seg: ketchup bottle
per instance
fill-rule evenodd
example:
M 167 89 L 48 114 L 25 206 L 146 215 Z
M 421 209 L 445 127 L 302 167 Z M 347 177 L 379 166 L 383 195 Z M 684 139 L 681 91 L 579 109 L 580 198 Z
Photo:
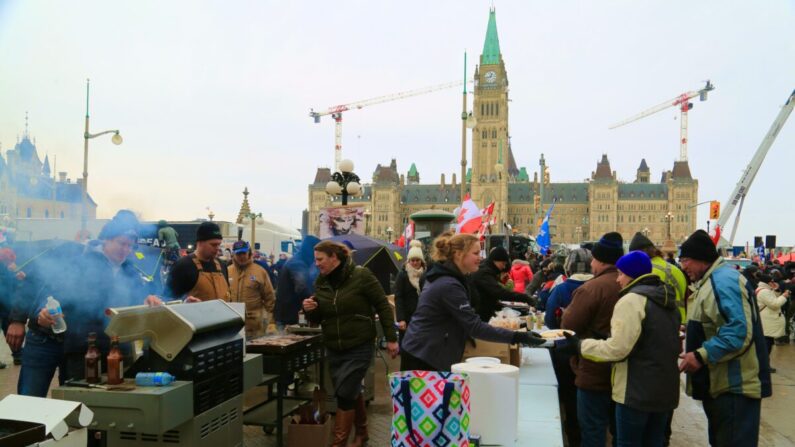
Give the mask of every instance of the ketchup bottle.
M 101 378 L 101 354 L 96 345 L 96 341 L 97 337 L 96 333 L 92 332 L 88 336 L 88 348 L 85 357 L 85 378 L 86 382 L 95 384 L 100 382 Z
M 107 358 L 107 377 L 108 375 L 107 383 L 110 385 L 115 385 L 123 383 L 123 363 L 122 354 L 119 348 L 119 340 L 118 336 L 113 336 L 111 339 L 111 348 Z

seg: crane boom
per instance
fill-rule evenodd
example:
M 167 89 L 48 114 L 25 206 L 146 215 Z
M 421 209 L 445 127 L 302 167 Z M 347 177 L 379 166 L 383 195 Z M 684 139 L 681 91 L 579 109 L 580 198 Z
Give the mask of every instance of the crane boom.
M 689 102 L 691 98 L 699 97 L 701 101 L 706 101 L 708 91 L 714 90 L 714 85 L 707 79 L 705 86 L 701 89 L 697 91 L 690 91 L 681 94 L 671 100 L 664 102 L 642 112 L 627 119 L 609 126 L 609 129 L 614 129 L 641 119 L 672 107 L 679 107 L 681 112 L 680 127 L 680 160 L 684 161 L 687 160 L 687 127 L 688 119 L 687 112 L 692 108 L 692 104 Z
M 795 107 L 795 89 L 790 95 L 762 141 L 753 157 L 741 176 L 732 193 L 729 197 L 727 204 L 718 220 L 717 225 L 723 228 L 728 221 L 735 208 L 738 204 L 742 205 L 750 187 L 761 166 L 770 148 Z M 741 207 L 739 208 L 730 239 L 728 241 L 722 240 L 722 246 L 725 242 L 730 246 L 732 245 L 739 221 Z
M 341 159 L 342 141 L 342 113 L 347 111 L 364 108 L 364 107 L 407 98 L 463 85 L 463 81 L 455 81 L 423 88 L 405 91 L 393 94 L 376 97 L 351 103 L 337 105 L 330 107 L 325 111 L 315 113 L 314 109 L 310 109 L 309 116 L 313 118 L 315 123 L 319 123 L 321 117 L 329 115 L 335 120 L 335 162 L 334 166 L 336 170 Z

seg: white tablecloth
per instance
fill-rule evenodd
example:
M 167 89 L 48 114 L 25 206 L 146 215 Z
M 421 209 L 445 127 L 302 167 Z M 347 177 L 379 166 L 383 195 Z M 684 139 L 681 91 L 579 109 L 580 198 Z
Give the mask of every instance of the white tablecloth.
M 532 445 L 554 447 L 562 447 L 563 443 L 561 426 L 560 407 L 557 392 L 557 382 L 552 365 L 549 353 L 546 349 L 530 349 L 530 363 L 520 367 L 519 390 L 519 409 L 516 447 Z

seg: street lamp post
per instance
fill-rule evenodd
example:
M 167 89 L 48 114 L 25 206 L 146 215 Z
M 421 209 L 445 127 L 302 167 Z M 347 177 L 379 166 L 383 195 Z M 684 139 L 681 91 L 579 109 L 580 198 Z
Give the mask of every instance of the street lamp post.
M 580 226 L 576 226 L 575 228 L 575 232 L 577 240 L 577 242 L 579 245 L 582 241 L 582 227 Z
M 667 226 L 667 236 L 668 240 L 672 240 L 672 234 L 671 227 L 674 216 L 670 211 L 664 216 L 664 221 L 666 222 Z
M 390 226 L 388 227 L 387 227 L 385 231 L 387 235 L 387 242 L 390 242 L 391 244 L 392 239 L 392 235 L 394 231 L 392 227 Z
M 109 130 L 101 132 L 92 135 L 89 130 L 89 102 L 90 80 L 87 79 L 86 88 L 86 111 L 85 120 L 84 143 L 84 160 L 82 188 L 81 236 L 81 238 L 86 238 L 87 216 L 88 211 L 87 198 L 88 159 L 88 146 L 89 140 L 110 133 L 114 134 L 111 140 L 113 144 L 118 145 L 122 144 L 123 140 L 120 134 L 119 130 Z
M 246 214 L 243 214 L 241 222 L 244 226 L 245 225 L 251 224 L 251 236 L 250 245 L 252 253 L 256 246 L 255 243 L 255 239 L 256 225 L 260 225 L 264 224 L 264 220 L 261 213 L 255 213 L 251 212 Z
M 338 167 L 339 171 L 332 174 L 332 180 L 327 183 L 326 188 L 326 192 L 330 195 L 342 195 L 342 206 L 347 205 L 348 196 L 363 196 L 363 189 L 361 186 L 359 177 L 353 171 L 354 166 L 352 161 L 346 159 L 339 162 Z
M 364 210 L 365 226 L 365 235 L 369 236 L 370 234 L 370 221 L 372 214 L 369 208 L 368 208 Z

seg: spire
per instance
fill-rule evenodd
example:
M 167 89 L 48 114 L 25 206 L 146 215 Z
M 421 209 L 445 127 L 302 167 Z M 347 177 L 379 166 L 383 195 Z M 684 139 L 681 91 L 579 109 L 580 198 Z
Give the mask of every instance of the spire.
M 649 168 L 646 162 L 645 158 L 643 158 L 638 169 L 639 172 L 649 172 Z
M 51 173 L 48 155 L 45 155 L 45 158 L 44 163 L 42 169 L 42 173 L 45 177 L 49 177 Z
M 495 65 L 500 63 L 500 50 L 496 22 L 495 10 L 492 6 L 490 9 L 489 19 L 487 27 L 487 31 L 483 49 L 480 60 L 480 65 Z
M 246 186 L 243 191 L 244 199 L 241 206 L 236 223 L 242 223 L 244 216 L 251 214 L 250 206 L 248 200 L 249 191 Z
M 29 120 L 28 113 L 26 110 L 25 115 L 25 127 L 24 138 L 29 138 Z

